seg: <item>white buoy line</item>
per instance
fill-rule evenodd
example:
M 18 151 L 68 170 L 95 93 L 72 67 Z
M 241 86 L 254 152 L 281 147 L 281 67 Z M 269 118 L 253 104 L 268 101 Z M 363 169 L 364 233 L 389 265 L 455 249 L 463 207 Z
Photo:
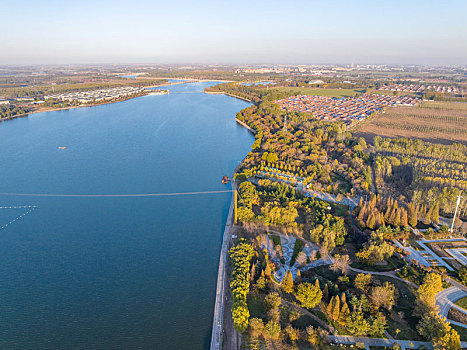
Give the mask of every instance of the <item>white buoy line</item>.
M 30 208 L 32 209 L 30 209 L 19 216 L 15 218 L 6 224 L 0 227 L 0 230 L 2 230 L 11 224 L 19 220 L 23 217 L 27 215 L 33 211 L 33 210 L 37 208 L 37 206 L 26 206 Z M 5 207 L 9 209 L 11 207 Z
M 21 193 L 0 193 L 0 196 L 16 196 L 39 197 L 93 197 L 91 198 L 98 197 L 145 197 L 168 196 L 193 195 L 209 194 L 228 193 L 234 192 L 232 190 L 219 190 L 217 191 L 208 191 L 186 192 L 160 193 L 124 194 L 59 194 Z

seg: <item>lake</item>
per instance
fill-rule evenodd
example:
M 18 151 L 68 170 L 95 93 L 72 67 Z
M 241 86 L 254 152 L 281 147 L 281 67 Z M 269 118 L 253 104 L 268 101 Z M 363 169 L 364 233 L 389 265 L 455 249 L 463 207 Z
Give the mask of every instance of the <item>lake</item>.
M 152 349 L 207 349 L 210 340 L 221 239 L 232 193 L 154 197 L 66 198 L 0 195 L 0 296 L 0 349 Z M 249 150 L 254 137 L 234 121 L 235 114 L 250 104 L 229 96 L 202 94 L 204 87 L 216 84 L 207 82 L 164 86 L 172 91 L 167 95 L 150 95 L 112 104 L 36 114 L 0 123 L 1 193 L 116 194 L 184 192 L 231 189 L 220 182 L 223 175 L 230 175 Z M 37 206 L 37 208 L 3 208 L 13 206 Z

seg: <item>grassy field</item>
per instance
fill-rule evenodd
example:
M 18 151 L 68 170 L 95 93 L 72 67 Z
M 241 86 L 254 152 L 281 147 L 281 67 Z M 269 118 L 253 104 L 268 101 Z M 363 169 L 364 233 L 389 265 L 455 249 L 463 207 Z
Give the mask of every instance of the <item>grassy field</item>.
M 462 298 L 456 301 L 455 304 L 467 310 L 467 297 L 463 297 L 465 298 Z
M 356 261 L 352 262 L 351 267 L 356 268 L 371 271 L 379 272 L 392 271 L 400 268 L 404 266 L 405 264 L 401 259 L 395 256 L 391 256 L 387 261 L 387 265 L 376 265 L 370 266 L 359 263 L 361 262 Z
M 430 142 L 449 144 L 456 142 L 467 144 L 467 110 L 458 109 L 436 108 L 408 107 L 393 107 L 371 119 L 364 121 L 357 126 L 357 136 L 362 136 L 370 143 L 376 135 L 387 137 L 399 137 L 418 138 Z M 447 107 L 455 104 L 453 103 L 448 103 Z
M 335 97 L 342 97 L 355 96 L 356 94 L 360 94 L 365 92 L 365 90 L 359 89 L 327 89 L 295 87 L 276 87 L 272 89 L 283 91 L 293 91 L 297 95 L 301 94 L 302 95 L 315 95 Z

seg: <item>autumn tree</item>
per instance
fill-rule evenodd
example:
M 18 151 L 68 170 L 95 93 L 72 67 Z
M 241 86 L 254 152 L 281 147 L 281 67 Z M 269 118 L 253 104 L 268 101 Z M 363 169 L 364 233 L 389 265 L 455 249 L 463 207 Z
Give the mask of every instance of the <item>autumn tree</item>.
M 288 269 L 281 283 L 281 285 L 283 289 L 286 293 L 290 293 L 293 292 L 293 277 L 291 272 Z
M 320 288 L 315 284 L 306 283 L 302 283 L 297 287 L 296 296 L 297 300 L 299 301 L 302 307 L 308 308 L 312 308 L 319 304 L 322 298 L 322 292 Z
M 377 286 L 372 289 L 370 296 L 372 302 L 377 308 L 382 307 L 386 308 L 387 310 L 391 310 L 395 303 L 397 295 L 397 291 L 394 285 L 388 282 L 384 282 L 383 286 Z
M 356 277 L 354 283 L 354 284 L 356 288 L 362 290 L 360 291 L 366 292 L 371 281 L 371 274 L 369 274 L 359 273 Z

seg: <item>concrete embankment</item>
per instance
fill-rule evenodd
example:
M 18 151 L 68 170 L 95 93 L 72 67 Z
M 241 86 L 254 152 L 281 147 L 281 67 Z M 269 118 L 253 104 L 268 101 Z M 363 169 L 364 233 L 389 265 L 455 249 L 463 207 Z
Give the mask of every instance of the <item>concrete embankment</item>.
M 235 121 L 244 127 L 248 129 L 251 133 L 256 134 L 256 130 L 255 130 L 250 127 L 245 123 L 237 118 L 235 118 Z
M 223 94 L 227 96 L 233 97 L 247 102 L 252 103 L 252 101 L 246 98 L 232 94 L 221 91 L 205 91 L 207 90 L 203 91 L 208 94 Z
M 232 192 L 232 197 L 228 215 L 223 236 L 222 245 L 219 263 L 217 282 L 216 296 L 214 314 L 210 350 L 218 350 L 222 349 L 223 331 L 224 307 L 225 295 L 227 284 L 227 274 L 228 254 L 231 231 L 233 224 L 234 196 L 234 192 Z M 232 181 L 232 190 L 236 191 L 236 184 Z

